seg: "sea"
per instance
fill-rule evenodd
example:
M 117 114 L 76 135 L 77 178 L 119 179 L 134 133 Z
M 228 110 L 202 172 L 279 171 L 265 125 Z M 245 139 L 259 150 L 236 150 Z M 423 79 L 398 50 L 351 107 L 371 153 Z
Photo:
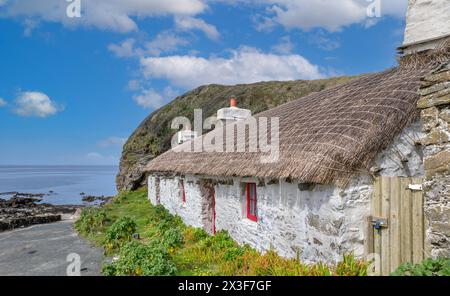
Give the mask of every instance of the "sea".
M 45 194 L 42 198 L 42 202 L 58 205 L 78 205 L 83 204 L 82 195 L 105 196 L 112 196 L 116 194 L 115 179 L 118 172 L 118 166 L 0 166 L 0 198 L 7 199 L 12 196 L 10 192 L 41 194 Z

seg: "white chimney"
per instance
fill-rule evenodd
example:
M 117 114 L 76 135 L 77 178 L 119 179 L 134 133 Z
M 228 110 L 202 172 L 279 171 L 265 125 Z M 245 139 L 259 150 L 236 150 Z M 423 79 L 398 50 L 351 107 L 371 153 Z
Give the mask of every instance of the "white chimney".
M 252 116 L 252 114 L 251 110 L 238 108 L 237 106 L 237 102 L 235 98 L 231 98 L 230 103 L 230 107 L 226 108 L 223 108 L 217 111 L 217 119 L 220 120 L 225 123 L 230 122 L 244 120 Z
M 450 0 L 409 0 L 408 10 L 406 18 L 406 26 L 403 46 L 399 48 L 400 53 L 406 55 L 416 52 L 418 52 L 436 48 L 445 38 L 450 37 Z

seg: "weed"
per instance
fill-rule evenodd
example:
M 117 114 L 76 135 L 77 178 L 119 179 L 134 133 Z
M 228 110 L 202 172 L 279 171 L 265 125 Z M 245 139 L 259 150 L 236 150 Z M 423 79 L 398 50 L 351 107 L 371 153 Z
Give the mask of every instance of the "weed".
M 430 258 L 425 260 L 419 264 L 414 265 L 410 263 L 407 263 L 399 267 L 396 271 L 391 274 L 397 276 L 450 276 L 450 258 L 442 258 L 432 259 Z
M 75 228 L 82 234 L 86 235 L 90 235 L 106 224 L 107 218 L 105 210 L 95 207 L 90 208 L 86 208 L 82 210 L 80 217 L 75 224 Z
M 120 248 L 119 259 L 115 262 L 103 266 L 102 271 L 103 275 L 116 276 L 130 275 L 137 276 L 173 275 L 176 271 L 176 267 L 166 249 L 156 242 L 148 245 L 136 240 L 131 241 L 126 243 Z
M 131 218 L 127 217 L 122 217 L 109 227 L 106 232 L 105 241 L 105 246 L 108 251 L 118 248 L 123 242 L 128 242 L 132 239 L 133 235 L 136 231 L 137 226 L 135 222 Z

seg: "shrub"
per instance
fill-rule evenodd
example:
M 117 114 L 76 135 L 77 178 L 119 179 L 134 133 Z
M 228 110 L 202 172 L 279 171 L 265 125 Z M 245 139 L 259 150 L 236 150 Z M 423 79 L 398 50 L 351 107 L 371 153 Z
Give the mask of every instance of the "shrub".
M 80 217 L 75 223 L 75 227 L 81 234 L 89 235 L 97 231 L 106 224 L 107 218 L 106 213 L 103 209 L 99 208 L 91 207 L 93 208 L 86 208 L 82 210 Z
M 176 267 L 167 251 L 165 247 L 160 245 L 156 240 L 148 245 L 136 240 L 123 244 L 120 250 L 118 261 L 103 266 L 102 273 L 109 276 L 146 276 L 173 275 L 176 271 Z
M 204 229 L 199 228 L 195 228 L 194 230 L 193 237 L 195 241 L 199 241 L 208 237 L 208 235 Z
M 127 217 L 123 217 L 119 219 L 107 229 L 105 237 L 105 245 L 108 251 L 109 250 L 115 249 L 125 242 L 129 242 L 132 238 L 133 235 L 136 231 L 137 226 L 135 222 L 131 218 Z
M 444 258 L 432 259 L 430 258 L 425 260 L 419 264 L 414 265 L 410 263 L 407 263 L 398 267 L 396 271 L 391 274 L 397 276 L 450 276 L 450 258 Z
M 169 229 L 164 232 L 161 239 L 161 243 L 167 248 L 176 248 L 181 246 L 184 242 L 183 236 L 181 230 L 178 228 L 172 228 L 174 229 Z

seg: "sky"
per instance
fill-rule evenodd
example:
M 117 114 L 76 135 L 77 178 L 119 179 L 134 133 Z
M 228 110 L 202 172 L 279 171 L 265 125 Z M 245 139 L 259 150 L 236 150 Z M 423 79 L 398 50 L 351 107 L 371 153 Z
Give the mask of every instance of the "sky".
M 231 85 L 241 83 L 277 80 L 316 79 L 381 71 L 396 65 L 396 49 L 403 41 L 407 0 L 127 0 L 0 0 L 0 165 L 103 165 L 118 164 L 123 144 L 136 127 L 151 113 L 185 92 L 199 86 L 212 83 Z

